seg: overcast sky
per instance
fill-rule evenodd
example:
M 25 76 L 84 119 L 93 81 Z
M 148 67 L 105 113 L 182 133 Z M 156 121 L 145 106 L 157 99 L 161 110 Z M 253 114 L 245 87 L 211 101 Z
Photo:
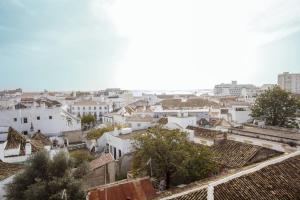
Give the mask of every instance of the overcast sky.
M 198 0 L 17 0 L 0 0 L 0 89 L 21 87 L 26 90 L 95 90 L 110 87 L 120 87 L 124 89 L 195 89 L 212 88 L 216 84 L 236 80 L 241 83 L 252 83 L 258 85 L 266 83 L 277 83 L 277 74 L 285 71 L 300 72 L 300 0 L 208 0 L 204 1 Z

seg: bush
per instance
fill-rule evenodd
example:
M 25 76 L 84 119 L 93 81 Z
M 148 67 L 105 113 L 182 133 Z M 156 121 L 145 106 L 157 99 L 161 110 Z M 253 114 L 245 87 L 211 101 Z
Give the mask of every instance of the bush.
M 111 127 L 107 127 L 98 129 L 91 130 L 87 135 L 87 139 L 91 140 L 93 139 L 97 139 L 101 137 L 105 132 L 109 132 L 114 130 L 114 127 L 113 126 L 109 126 Z
M 84 162 L 80 164 L 79 165 L 74 171 L 73 174 L 74 178 L 80 179 L 82 178 L 88 173 L 89 169 L 89 164 L 86 162 Z

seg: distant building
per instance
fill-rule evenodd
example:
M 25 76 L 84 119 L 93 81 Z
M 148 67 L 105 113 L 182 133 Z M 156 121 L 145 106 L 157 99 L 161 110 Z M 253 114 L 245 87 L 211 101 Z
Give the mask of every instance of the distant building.
M 289 72 L 285 72 L 283 73 L 278 75 L 278 85 L 283 89 L 292 93 L 299 94 L 300 94 L 300 73 L 296 74 L 290 74 Z
M 112 104 L 108 103 L 95 101 L 91 100 L 80 100 L 82 101 L 75 102 L 74 105 L 71 106 L 71 113 L 79 117 L 90 114 L 96 116 L 94 117 L 98 120 L 102 119 L 102 116 L 107 113 L 112 112 Z
M 214 95 L 217 96 L 234 96 L 238 97 L 242 96 L 247 97 L 251 97 L 256 96 L 257 91 L 257 87 L 251 84 L 237 84 L 237 81 L 232 81 L 232 83 L 230 84 L 224 84 L 224 83 L 217 85 L 215 85 L 214 90 Z

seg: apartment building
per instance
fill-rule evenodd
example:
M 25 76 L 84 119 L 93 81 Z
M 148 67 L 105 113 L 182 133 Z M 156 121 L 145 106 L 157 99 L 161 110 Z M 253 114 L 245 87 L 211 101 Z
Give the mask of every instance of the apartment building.
M 278 75 L 278 85 L 283 89 L 292 93 L 299 94 L 300 94 L 300 74 L 298 73 L 299 74 L 294 73 L 294 74 L 288 72 L 284 72 L 284 73 Z
M 217 96 L 232 96 L 241 97 L 239 96 L 247 97 L 251 97 L 256 96 L 257 92 L 257 87 L 251 84 L 237 84 L 237 81 L 232 81 L 232 83 L 230 84 L 226 84 L 222 83 L 222 84 L 215 85 L 214 90 L 214 95 Z

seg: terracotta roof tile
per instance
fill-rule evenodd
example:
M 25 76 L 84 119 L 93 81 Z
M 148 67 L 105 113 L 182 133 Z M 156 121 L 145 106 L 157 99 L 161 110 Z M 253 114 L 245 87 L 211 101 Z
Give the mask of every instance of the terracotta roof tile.
M 94 170 L 100 167 L 104 166 L 104 165 L 114 161 L 114 160 L 113 156 L 109 153 L 105 154 L 103 154 L 99 157 L 97 159 L 93 160 L 89 163 L 90 167 L 90 170 Z
M 214 194 L 215 200 L 246 200 L 250 199 L 263 200 L 270 200 L 268 199 L 277 200 L 294 200 L 300 198 L 300 156 L 296 156 L 288 159 L 280 163 L 272 165 L 250 174 L 239 177 L 228 182 L 217 186 L 214 189 Z
M 151 182 L 147 176 L 146 178 L 136 179 L 134 180 L 117 182 L 112 184 L 102 186 L 98 188 L 91 189 L 88 194 L 88 200 L 145 200 L 150 199 L 155 195 L 155 191 L 153 187 Z
M 205 187 L 204 189 L 198 190 L 194 192 L 188 193 L 188 194 L 173 198 L 170 200 L 206 200 L 207 198 L 207 190 Z

